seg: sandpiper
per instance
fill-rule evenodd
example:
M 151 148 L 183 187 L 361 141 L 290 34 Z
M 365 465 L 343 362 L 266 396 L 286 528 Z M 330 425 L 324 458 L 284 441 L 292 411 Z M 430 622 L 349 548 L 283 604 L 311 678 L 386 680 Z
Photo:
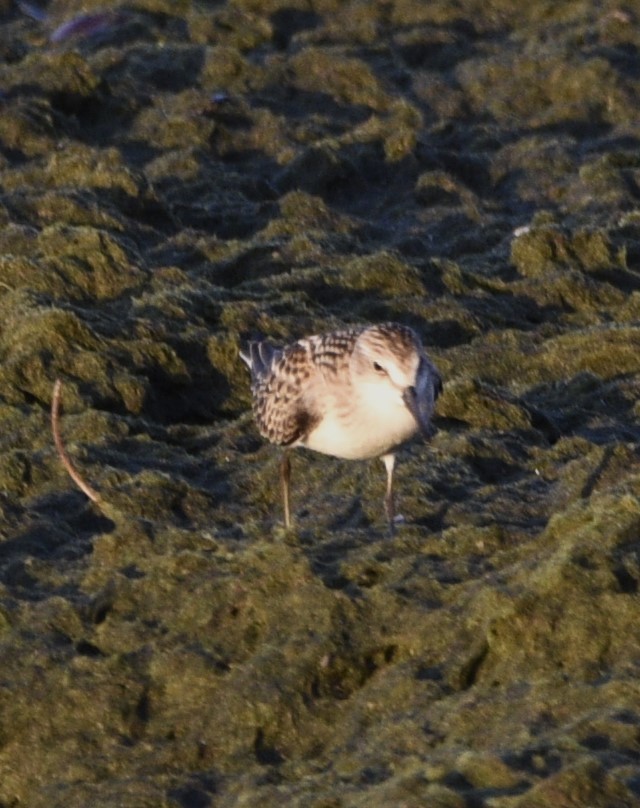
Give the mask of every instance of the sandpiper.
M 386 467 L 387 481 L 384 505 L 390 531 L 393 535 L 395 521 L 393 478 L 396 449 L 420 430 L 426 438 L 432 435 L 431 421 L 435 402 L 442 387 L 441 377 L 413 329 L 395 322 L 346 329 L 304 338 L 283 348 L 275 347 L 265 341 L 253 341 L 239 354 L 250 370 L 254 415 L 261 435 L 272 443 L 285 447 L 281 465 L 285 526 L 291 527 L 289 449 L 300 446 L 340 458 L 359 460 L 380 457 Z

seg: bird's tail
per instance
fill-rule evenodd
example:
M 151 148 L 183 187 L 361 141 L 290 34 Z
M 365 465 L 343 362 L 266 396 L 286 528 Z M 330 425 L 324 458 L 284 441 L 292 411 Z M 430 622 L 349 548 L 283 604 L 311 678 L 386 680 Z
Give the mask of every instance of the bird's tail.
M 252 379 L 258 379 L 263 377 L 269 373 L 273 364 L 282 354 L 282 350 L 274 347 L 270 343 L 262 341 L 249 341 L 244 349 L 240 351 L 240 356 L 250 370 Z

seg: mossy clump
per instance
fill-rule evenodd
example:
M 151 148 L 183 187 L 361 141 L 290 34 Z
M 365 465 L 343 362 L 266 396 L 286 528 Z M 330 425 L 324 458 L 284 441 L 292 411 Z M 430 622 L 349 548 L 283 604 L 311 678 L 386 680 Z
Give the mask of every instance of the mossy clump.
M 54 117 L 48 104 L 43 101 L 32 100 L 28 103 L 23 100 L 17 100 L 12 103 L 5 103 L 3 107 L 3 113 L 0 117 L 0 141 L 5 149 L 12 150 L 18 150 L 28 158 L 32 158 L 49 155 L 55 147 L 56 137 L 56 128 L 54 124 Z M 4 176 L 10 175 L 11 171 L 4 170 Z
M 88 61 L 79 53 L 73 50 L 37 49 L 28 54 L 26 58 L 20 62 L 18 68 L 3 72 L 4 86 L 34 85 L 53 97 L 54 102 L 61 104 L 78 102 L 96 97 L 101 86 L 101 79 L 94 71 Z
M 587 209 L 610 207 L 621 209 L 632 209 L 635 205 L 636 201 L 630 187 L 631 179 L 638 170 L 638 154 L 634 151 L 607 151 L 606 153 L 584 161 L 579 170 L 578 181 L 573 189 L 572 198 L 575 204 Z
M 203 88 L 210 92 L 242 93 L 246 92 L 248 87 L 259 84 L 263 70 L 244 56 L 239 48 L 230 44 L 221 44 L 205 48 L 203 55 L 203 60 L 200 72 L 200 82 Z M 209 10 L 204 16 L 211 22 L 211 14 Z M 200 28 L 199 37 L 203 34 L 204 29 Z
M 460 188 L 458 182 L 449 174 L 440 170 L 425 172 L 419 176 L 415 186 L 415 191 L 416 197 L 420 203 L 427 205 L 441 205 L 450 206 L 460 204 Z
M 565 124 L 569 121 L 592 122 L 596 119 L 608 124 L 613 122 L 626 123 L 630 122 L 631 108 L 627 89 L 608 60 L 599 57 L 567 59 L 567 52 L 555 51 L 552 47 L 523 55 L 522 51 L 515 48 L 509 53 L 503 53 L 492 59 L 470 59 L 459 68 L 457 75 L 477 110 L 489 112 L 499 120 L 508 121 L 516 115 L 538 127 Z
M 602 230 L 582 228 L 573 232 L 571 240 L 571 250 L 575 259 L 584 271 L 599 271 L 607 269 L 616 270 L 626 270 L 626 264 L 624 251 L 615 252 L 609 236 Z
M 531 418 L 525 407 L 519 404 L 515 398 L 472 379 L 457 379 L 448 383 L 438 401 L 437 409 L 439 415 L 464 422 L 475 427 L 500 430 L 531 428 Z
M 388 162 L 393 163 L 407 158 L 413 154 L 419 141 L 420 134 L 424 125 L 423 117 L 418 107 L 404 100 L 392 102 L 389 111 L 381 121 L 381 126 L 385 157 Z
M 233 334 L 221 333 L 210 336 L 207 346 L 207 356 L 216 373 L 220 375 L 221 382 L 219 386 L 220 396 L 215 406 L 223 413 L 236 413 L 250 409 L 251 401 L 249 386 L 249 374 L 239 355 L 240 348 L 237 337 Z
M 610 808 L 615 805 L 624 806 L 632 806 L 638 797 L 617 777 L 611 774 L 601 765 L 584 754 L 574 762 L 544 778 L 525 794 L 510 801 L 512 808 L 547 808 L 551 805 L 561 808 L 572 808 L 575 804 L 588 805 L 592 808 Z
M 324 230 L 327 226 L 334 225 L 338 220 L 335 214 L 324 201 L 321 197 L 312 195 L 300 190 L 285 193 L 279 200 L 279 207 L 282 218 L 300 227 Z
M 567 670 L 577 680 L 594 681 L 606 669 L 629 657 L 628 639 L 640 614 L 634 587 L 629 585 L 630 576 L 621 562 L 622 557 L 633 555 L 631 543 L 640 525 L 640 510 L 635 492 L 628 492 L 624 484 L 586 500 L 580 500 L 552 519 L 539 540 L 551 549 L 547 559 L 533 571 L 522 569 L 518 575 L 524 588 L 501 617 L 493 620 L 488 634 L 489 652 L 482 666 L 482 678 L 498 680 L 538 677 L 552 679 Z
M 66 279 L 70 286 L 68 291 L 72 294 L 99 299 L 113 299 L 142 285 L 147 276 L 129 258 L 128 251 L 117 238 L 105 231 L 91 227 L 67 227 L 51 226 L 43 230 L 38 236 L 38 248 L 44 263 L 54 272 Z
M 70 368 L 73 357 L 79 350 L 90 351 L 98 361 L 99 340 L 77 315 L 60 309 L 50 308 L 19 309 L 9 315 L 5 297 L 6 327 L 0 338 L 0 386 L 6 401 L 12 403 L 25 402 L 25 397 L 32 396 L 45 403 L 50 400 L 54 376 Z M 106 374 L 106 362 L 103 358 L 93 370 L 98 378 Z
M 359 291 L 370 291 L 386 297 L 397 297 L 424 296 L 426 291 L 418 270 L 392 252 L 382 251 L 373 254 L 356 257 L 343 264 L 334 276 L 335 281 L 346 288 Z
M 388 105 L 388 97 L 374 73 L 363 61 L 346 56 L 338 48 L 333 51 L 325 48 L 307 47 L 299 51 L 290 61 L 290 67 L 295 73 L 294 83 L 300 90 L 328 94 L 340 103 L 360 105 L 383 111 Z
M 56 298 L 62 298 L 68 291 L 68 285 L 63 278 L 53 271 L 48 273 L 43 271 L 42 263 L 35 259 L 22 255 L 2 254 L 0 258 L 0 283 L 5 290 L 27 289 L 35 293 L 42 292 L 47 293 Z
M 535 363 L 541 375 L 545 374 L 548 379 L 561 379 L 583 372 L 588 372 L 604 379 L 610 379 L 621 374 L 638 372 L 640 368 L 640 328 L 623 328 L 607 325 L 564 334 L 546 341 L 543 350 L 538 354 Z
M 12 204 L 25 215 L 32 216 L 44 226 L 53 225 L 81 226 L 92 227 L 102 231 L 121 232 L 125 229 L 123 219 L 110 202 L 103 199 L 99 191 L 95 192 L 91 190 L 66 188 L 41 192 L 21 194 L 19 199 L 12 198 Z
M 267 9 L 264 3 L 259 3 L 253 9 L 251 3 L 243 2 L 227 6 L 222 6 L 214 10 L 194 8 L 191 5 L 188 13 L 190 31 L 197 41 L 201 41 L 205 36 L 208 41 L 219 42 L 226 47 L 241 52 L 251 52 L 258 48 L 267 44 L 272 39 L 273 29 L 267 15 Z
M 111 198 L 122 202 L 134 200 L 143 194 L 146 189 L 144 179 L 126 166 L 119 151 L 113 148 L 101 150 L 91 149 L 82 144 L 69 144 L 66 148 L 58 150 L 51 155 L 43 170 L 42 181 L 45 186 L 60 188 L 88 187 L 97 190 L 110 192 Z
M 11 450 L 13 451 L 3 452 L 0 456 L 0 490 L 2 491 L 20 495 L 25 493 L 28 488 L 31 477 L 31 465 L 29 455 L 23 450 Z
M 469 750 L 464 752 L 457 758 L 455 766 L 457 772 L 476 788 L 506 790 L 516 788 L 521 782 L 522 775 L 507 764 L 499 755 L 489 752 L 478 752 Z
M 545 274 L 543 282 L 537 281 L 522 284 L 522 289 L 528 291 L 531 297 L 542 307 L 546 306 L 564 313 L 568 318 L 574 317 L 577 325 L 597 325 L 603 316 L 608 318 L 628 302 L 625 293 L 609 282 L 598 280 L 578 270 L 562 268 Z
M 215 124 L 212 120 L 201 113 L 200 109 L 204 104 L 201 96 L 192 90 L 184 91 L 182 98 L 173 97 L 169 106 L 164 96 L 159 104 L 146 107 L 140 111 L 132 125 L 132 135 L 144 142 L 151 142 L 158 150 L 183 150 L 186 143 L 190 149 L 206 149 L 214 132 Z M 164 162 L 168 157 L 163 154 Z M 177 162 L 174 155 L 173 164 Z
M 518 235 L 512 242 L 511 253 L 511 261 L 521 273 L 526 277 L 538 278 L 550 274 L 556 270 L 558 263 L 562 261 L 562 254 L 566 254 L 565 242 L 560 231 L 554 228 L 535 228 Z
M 506 329 L 500 332 L 495 331 L 476 339 L 472 347 L 464 346 L 453 348 L 441 365 L 447 377 L 452 375 L 447 369 L 462 361 L 467 362 L 467 369 L 473 377 L 491 384 L 502 385 L 519 392 L 538 385 L 570 379 L 585 372 L 606 380 L 627 373 L 635 373 L 640 366 L 638 351 L 640 347 L 640 332 L 636 328 L 597 324 L 586 328 L 577 328 L 545 339 L 538 335 Z
M 539 278 L 550 275 L 562 268 L 573 268 L 592 273 L 604 270 L 626 270 L 626 261 L 624 252 L 616 251 L 606 233 L 601 230 L 581 228 L 573 232 L 567 232 L 555 226 L 542 226 L 532 228 L 520 234 L 513 240 L 511 248 L 511 260 L 524 277 Z

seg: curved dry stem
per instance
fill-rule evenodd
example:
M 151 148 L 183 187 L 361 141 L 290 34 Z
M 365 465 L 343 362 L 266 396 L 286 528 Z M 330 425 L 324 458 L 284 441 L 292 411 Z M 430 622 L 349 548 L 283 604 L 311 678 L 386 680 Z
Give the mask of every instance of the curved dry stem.
M 90 500 L 99 505 L 103 502 L 97 491 L 85 481 L 75 468 L 64 446 L 61 436 L 59 426 L 59 418 L 60 402 L 62 387 L 62 380 L 56 379 L 53 390 L 53 394 L 51 408 L 51 422 L 53 437 L 57 452 L 64 467 L 73 481 L 83 492 Z

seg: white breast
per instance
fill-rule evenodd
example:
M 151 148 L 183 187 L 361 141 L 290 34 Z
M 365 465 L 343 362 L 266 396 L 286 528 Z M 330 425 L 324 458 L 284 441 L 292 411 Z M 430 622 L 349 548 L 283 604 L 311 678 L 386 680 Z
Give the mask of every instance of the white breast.
M 397 391 L 386 392 L 376 388 L 370 391 L 362 390 L 361 395 L 348 402 L 344 400 L 340 406 L 333 399 L 325 401 L 324 417 L 301 445 L 322 453 L 346 459 L 363 459 L 377 457 L 390 451 L 414 435 L 418 429 L 415 419 L 407 409 Z

